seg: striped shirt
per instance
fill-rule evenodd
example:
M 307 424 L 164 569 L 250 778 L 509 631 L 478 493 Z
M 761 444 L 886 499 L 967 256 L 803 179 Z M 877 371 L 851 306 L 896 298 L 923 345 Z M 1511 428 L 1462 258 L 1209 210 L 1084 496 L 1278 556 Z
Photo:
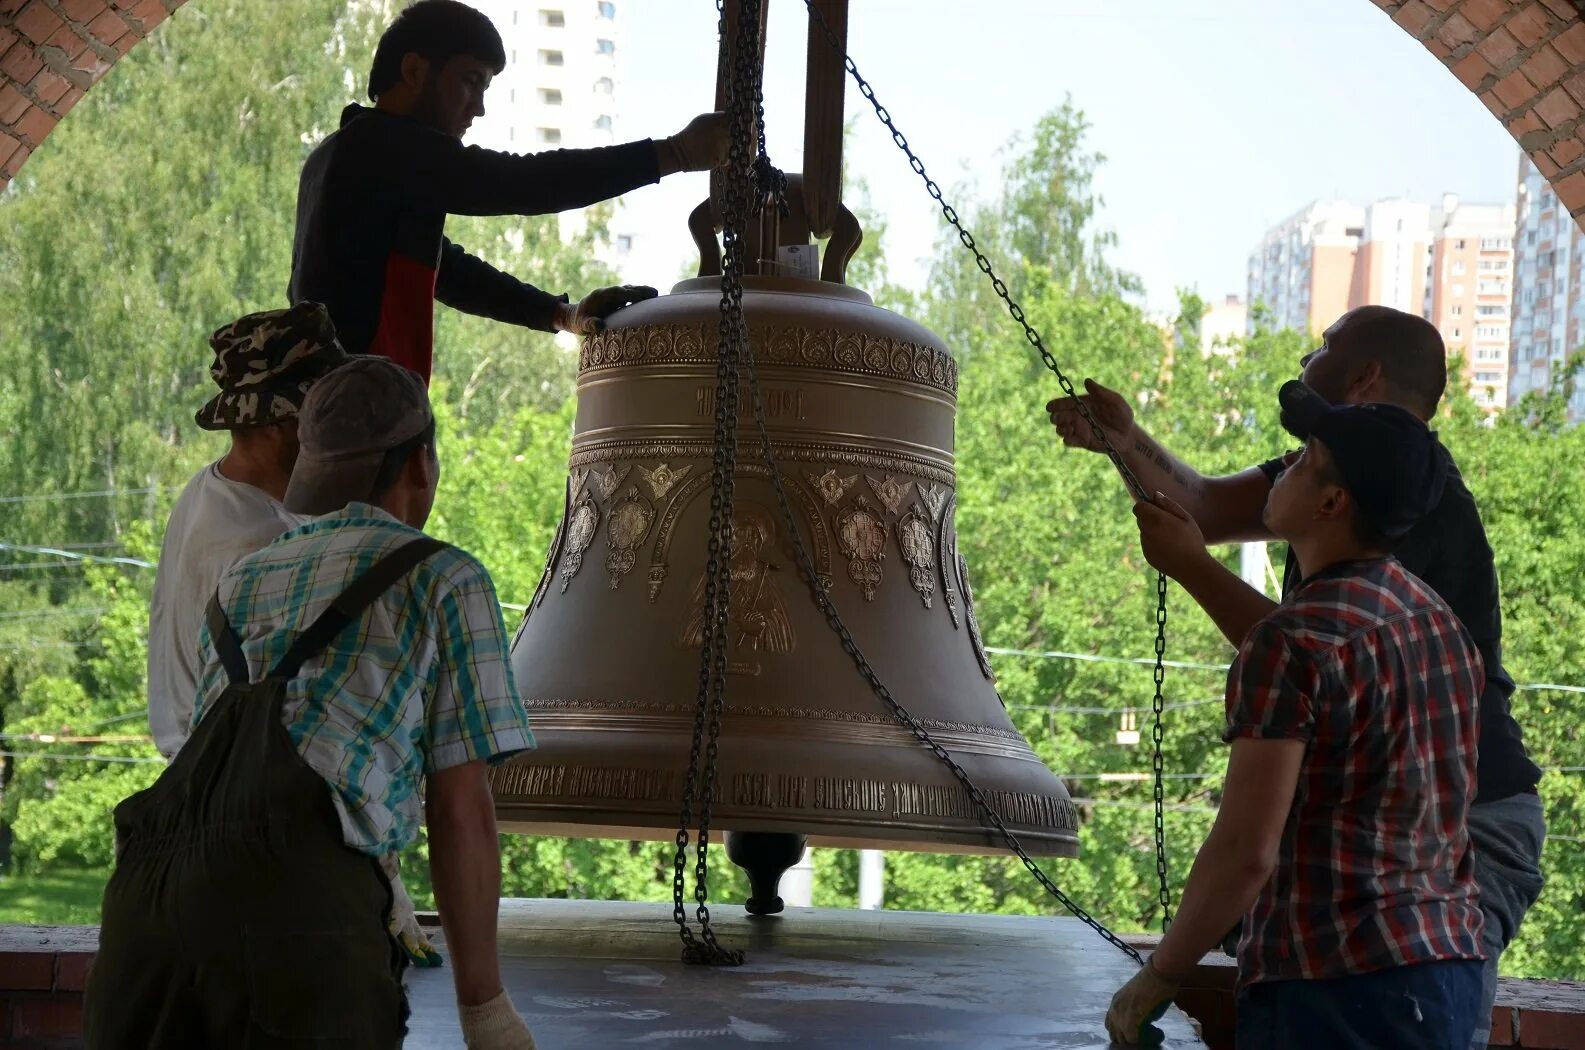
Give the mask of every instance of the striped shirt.
M 1308 579 L 1248 635 L 1229 673 L 1226 739 L 1296 739 L 1308 742 L 1274 873 L 1252 907 L 1239 948 L 1239 983 L 1337 977 L 1438 960 L 1480 959 L 1480 922 L 1466 817 L 1474 791 L 1479 698 L 1484 680 L 1480 657 L 1463 626 L 1433 591 L 1391 558 L 1336 565 Z
M 393 586 L 288 683 L 282 719 L 301 756 L 329 785 L 348 846 L 376 856 L 403 848 L 415 840 L 421 817 L 420 785 L 425 775 L 476 760 L 495 761 L 534 745 L 532 734 L 510 670 L 508 639 L 490 576 L 473 556 L 450 547 L 432 555 Z M 353 581 L 382 556 L 423 534 L 373 506 L 354 503 L 287 533 L 233 566 L 219 582 L 220 603 L 239 637 L 252 680 L 262 679 L 286 652 L 291 642 Z M 226 676 L 206 627 L 200 637 L 202 668 L 193 720 L 195 726 L 228 685 Z

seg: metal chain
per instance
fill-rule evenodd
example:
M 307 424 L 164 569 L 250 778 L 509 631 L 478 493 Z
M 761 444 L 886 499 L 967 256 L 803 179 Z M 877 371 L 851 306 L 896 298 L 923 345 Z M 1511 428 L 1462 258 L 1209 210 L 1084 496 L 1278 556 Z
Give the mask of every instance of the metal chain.
M 941 206 L 943 216 L 952 227 L 1014 319 L 1101 444 L 1103 450 L 1137 500 L 1155 502 L 1123 459 L 1112 441 L 1047 347 L 972 236 L 896 125 L 812 1 L 804 0 L 810 18 L 820 27 L 829 46 L 843 58 L 845 68 L 926 187 L 930 196 Z M 1166 632 L 1166 576 L 1158 572 L 1152 730 L 1155 816 L 1155 847 L 1163 932 L 1171 925 L 1171 902 L 1164 833 L 1163 758 L 1162 754 Z M 1025 865 L 1071 911 L 1076 909 L 1025 856 Z M 1135 954 L 1091 919 L 1096 930 L 1137 958 Z
M 727 172 L 723 182 L 723 261 L 716 383 L 709 528 L 704 601 L 704 622 L 697 703 L 674 857 L 673 914 L 683 945 L 683 962 L 708 965 L 740 965 L 744 953 L 720 946 L 711 927 L 708 905 L 708 850 L 710 817 L 715 795 L 718 746 L 725 695 L 730 597 L 731 518 L 734 501 L 739 405 L 739 363 L 747 338 L 742 309 L 747 191 L 753 176 L 747 147 L 753 118 L 746 101 L 758 92 L 754 73 L 759 0 L 742 0 L 735 42 L 728 48 L 724 3 L 717 1 L 723 53 L 729 55 L 732 69 L 726 81 L 731 143 Z M 697 938 L 688 925 L 684 901 L 686 856 L 697 796 L 699 825 L 695 869 L 695 917 L 701 929 Z

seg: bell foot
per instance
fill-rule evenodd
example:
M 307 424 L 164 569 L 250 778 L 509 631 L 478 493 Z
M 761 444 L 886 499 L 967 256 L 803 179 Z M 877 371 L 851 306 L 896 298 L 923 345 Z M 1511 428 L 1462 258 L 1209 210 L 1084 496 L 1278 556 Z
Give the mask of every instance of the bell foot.
M 802 858 L 806 847 L 806 837 L 800 834 L 769 832 L 730 832 L 725 833 L 725 848 L 729 859 L 746 873 L 750 882 L 751 894 L 745 905 L 747 912 L 755 916 L 767 916 L 780 913 L 784 908 L 784 902 L 778 892 L 780 881 L 785 872 Z

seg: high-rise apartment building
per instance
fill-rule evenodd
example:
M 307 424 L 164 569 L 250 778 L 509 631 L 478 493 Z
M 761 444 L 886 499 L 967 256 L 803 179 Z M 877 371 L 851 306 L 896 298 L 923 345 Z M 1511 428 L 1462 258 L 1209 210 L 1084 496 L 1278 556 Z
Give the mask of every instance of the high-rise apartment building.
M 1343 200 L 1314 203 L 1270 230 L 1250 257 L 1247 301 L 1250 307 L 1250 325 L 1255 324 L 1257 304 L 1265 309 L 1275 327 L 1318 331 L 1331 321 L 1314 324 L 1315 318 L 1334 318 L 1347 308 L 1352 284 L 1354 263 L 1366 218 L 1366 209 Z
M 1585 299 L 1581 287 L 1582 232 L 1565 207 L 1561 207 L 1551 187 L 1525 155 L 1521 154 L 1517 192 L 1517 217 L 1515 233 L 1515 276 L 1507 393 L 1510 404 L 1531 391 L 1545 391 L 1568 356 L 1585 342 Z M 1569 419 L 1575 422 L 1585 419 L 1585 389 L 1576 389 L 1569 405 Z
M 474 124 L 466 139 L 469 144 L 521 154 L 561 148 L 590 148 L 617 143 L 623 44 L 619 4 L 613 0 L 468 0 L 491 19 L 504 40 L 507 66 L 493 81 L 485 100 L 486 114 Z M 633 240 L 620 211 L 612 223 L 612 257 L 604 260 L 618 269 Z
M 1262 308 L 1275 326 L 1319 333 L 1349 309 L 1364 305 L 1385 305 L 1426 317 L 1440 328 L 1450 354 L 1462 357 L 1465 377 L 1484 406 L 1498 407 L 1505 403 L 1509 308 L 1513 270 L 1513 205 L 1465 204 L 1449 194 L 1436 206 L 1399 199 L 1381 200 L 1365 207 L 1338 200 L 1313 204 L 1268 232 L 1249 260 L 1250 326 L 1260 322 Z
M 1424 315 L 1440 329 L 1450 357 L 1456 355 L 1462 360 L 1464 381 L 1479 404 L 1491 410 L 1507 405 L 1511 309 L 1514 285 L 1514 205 L 1462 204 L 1451 197 L 1445 199 L 1433 237 L 1427 274 Z
M 505 69 L 494 79 L 486 99 L 486 115 L 475 123 L 467 141 L 489 148 L 514 152 L 534 152 L 561 147 L 583 148 L 613 144 L 620 83 L 620 26 L 617 3 L 577 0 L 470 0 L 471 4 L 490 17 L 504 40 L 507 61 Z

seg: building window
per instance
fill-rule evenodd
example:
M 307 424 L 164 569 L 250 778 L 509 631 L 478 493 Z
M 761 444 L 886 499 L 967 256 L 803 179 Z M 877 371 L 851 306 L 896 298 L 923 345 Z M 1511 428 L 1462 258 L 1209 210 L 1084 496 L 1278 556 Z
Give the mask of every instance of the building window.
M 562 50 L 555 50 L 541 49 L 539 52 L 539 62 L 541 65 L 559 67 L 564 65 L 564 56 Z
M 1455 327 L 1450 330 L 1445 332 L 1445 338 L 1449 341 L 1457 340 L 1461 338 L 1461 328 Z
M 611 131 L 613 122 L 611 115 L 599 115 L 594 122 L 594 127 L 599 130 L 606 131 Z
M 601 38 L 596 40 L 596 50 L 599 54 L 606 55 L 613 55 L 615 50 L 615 42 L 609 39 Z
M 633 245 L 633 235 L 623 234 L 616 237 L 616 247 L 619 253 L 626 254 L 631 252 Z
M 1505 259 L 1490 259 L 1488 260 L 1481 260 L 1478 264 L 1478 270 L 1485 272 L 1503 272 L 1509 270 L 1509 262 Z
M 1502 378 L 1501 374 L 1496 372 L 1476 372 L 1475 377 L 1477 382 L 1489 384 L 1495 384 L 1501 382 Z
M 1495 238 L 1482 238 L 1480 242 L 1480 248 L 1484 251 L 1492 251 L 1509 250 L 1512 245 L 1511 238 L 1503 237 Z
M 1458 317 L 1462 316 L 1462 305 L 1456 304 L 1451 307 L 1450 312 L 1451 316 Z
M 1451 271 L 1453 275 L 1460 276 L 1464 274 L 1467 269 L 1463 260 L 1454 260 L 1451 265 Z
M 602 0 L 597 5 L 599 17 L 606 19 L 614 19 L 616 15 L 616 8 L 614 3 Z
M 1477 339 L 1506 339 L 1506 332 L 1503 327 L 1492 325 L 1481 325 L 1476 328 L 1475 333 Z
M 1501 360 L 1503 351 L 1497 348 L 1479 348 L 1476 353 L 1476 360 L 1482 362 L 1497 362 Z
M 1508 287 L 1506 283 L 1501 281 L 1479 281 L 1477 285 L 1477 293 L 1480 295 L 1506 295 L 1508 291 Z
M 1506 305 L 1488 304 L 1477 305 L 1476 312 L 1479 317 L 1496 317 L 1505 315 L 1507 311 Z
M 539 15 L 541 25 L 550 28 L 560 28 L 565 26 L 565 18 L 563 10 L 541 9 Z
M 560 106 L 563 101 L 561 89 L 539 88 L 539 94 L 540 102 L 545 105 Z
M 614 82 L 612 78 L 608 77 L 599 77 L 595 83 L 594 88 L 597 93 L 608 95 L 614 94 Z
M 1466 247 L 1466 241 L 1463 239 L 1459 239 L 1455 241 L 1455 250 L 1464 250 Z
M 537 137 L 539 142 L 545 144 L 559 144 L 563 138 L 559 128 L 543 127 L 537 128 Z

